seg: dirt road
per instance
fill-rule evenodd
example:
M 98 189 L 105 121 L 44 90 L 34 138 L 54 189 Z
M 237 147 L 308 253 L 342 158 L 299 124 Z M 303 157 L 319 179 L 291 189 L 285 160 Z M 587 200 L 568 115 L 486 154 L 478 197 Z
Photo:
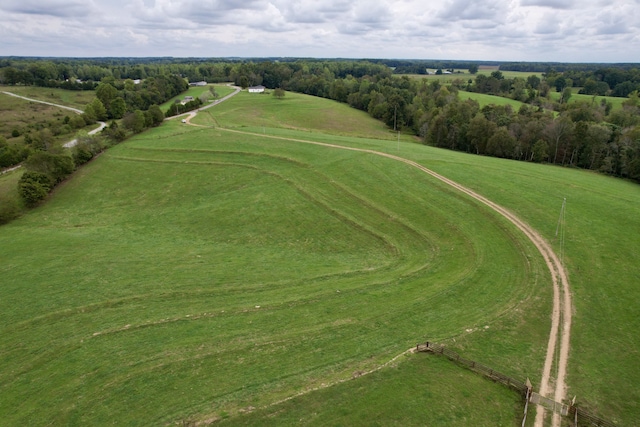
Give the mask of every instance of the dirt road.
M 413 161 L 394 155 L 377 151 L 297 139 L 266 135 L 260 135 L 265 137 L 324 146 L 331 148 L 363 152 L 372 154 L 396 160 L 418 169 L 434 177 L 452 187 L 483 203 L 507 219 L 526 235 L 539 251 L 543 258 L 551 274 L 553 291 L 553 304 L 551 316 L 552 322 L 539 391 L 540 394 L 559 402 L 563 401 L 566 396 L 566 386 L 565 382 L 570 343 L 570 335 L 572 316 L 572 307 L 568 276 L 560 260 L 546 240 L 536 231 L 510 211 L 468 188 L 461 185 Z M 544 407 L 538 406 L 535 422 L 535 427 L 543 427 L 545 411 Z M 560 414 L 553 414 L 552 427 L 560 427 Z M 217 128 L 224 131 L 254 135 L 247 132 L 221 128 Z M 552 371 L 557 350 L 558 354 L 555 377 Z M 551 389 L 551 378 L 555 379 L 555 391 Z
M 219 104 L 227 100 L 236 95 L 241 91 L 240 87 L 229 84 L 227 85 L 233 88 L 234 92 L 220 99 L 214 101 L 206 105 L 195 110 L 178 115 L 165 118 L 165 120 L 171 120 L 179 117 L 183 117 L 183 118 L 187 124 L 191 124 L 190 121 L 196 116 L 198 112 L 203 111 L 214 106 Z
M 3 90 L 1 93 L 28 101 L 40 103 L 72 111 L 77 114 L 83 114 L 83 111 L 75 108 L 49 102 L 26 97 L 9 92 Z M 107 123 L 99 121 L 100 126 L 93 130 L 88 132 L 89 135 L 92 135 L 100 131 L 105 127 Z M 77 138 L 64 144 L 63 147 L 67 148 L 71 148 L 77 144 Z M 16 169 L 16 167 L 12 169 Z
M 448 185 L 486 205 L 507 219 L 529 238 L 541 254 L 551 274 L 553 293 L 553 303 L 551 317 L 551 327 L 539 390 L 539 394 L 552 399 L 561 403 L 566 397 L 566 374 L 570 345 L 570 336 L 572 317 L 572 304 L 568 276 L 560 260 L 546 240 L 536 231 L 510 211 L 468 188 L 461 185 L 413 161 L 394 155 L 373 150 L 362 149 L 312 141 L 267 135 L 260 135 L 263 137 L 317 145 L 331 148 L 362 152 L 377 155 L 401 162 L 418 169 L 432 176 Z M 545 410 L 542 406 L 538 406 L 534 426 L 539 427 L 544 427 Z M 552 427 L 560 427 L 561 421 L 559 414 L 553 414 L 552 421 Z M 215 103 L 189 113 L 187 124 L 200 111 L 217 104 Z M 222 128 L 217 130 L 253 135 L 252 133 Z M 238 93 L 240 89 L 236 87 L 236 91 L 218 102 L 223 101 Z M 555 379 L 555 389 L 552 391 L 552 379 Z M 556 371 L 554 376 L 552 371 L 555 366 Z M 557 360 L 554 364 L 557 353 Z

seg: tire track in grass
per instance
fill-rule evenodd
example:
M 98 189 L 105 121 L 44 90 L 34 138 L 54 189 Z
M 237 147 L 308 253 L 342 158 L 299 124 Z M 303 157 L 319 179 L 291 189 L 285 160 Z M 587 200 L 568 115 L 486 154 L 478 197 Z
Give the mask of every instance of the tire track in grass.
M 435 172 L 416 162 L 391 154 L 368 149 L 364 149 L 306 140 L 269 135 L 260 134 L 261 137 L 317 145 L 330 148 L 347 150 L 371 154 L 395 160 L 416 168 L 484 204 L 504 217 L 518 228 L 535 246 L 542 256 L 551 274 L 553 290 L 552 322 L 539 391 L 541 395 L 549 397 L 559 402 L 563 401 L 566 395 L 566 373 L 569 353 L 572 316 L 572 304 L 568 276 L 560 260 L 546 240 L 536 231 L 510 211 L 468 188 Z M 545 408 L 538 406 L 535 422 L 535 427 L 542 427 L 544 423 Z M 218 130 L 255 136 L 255 133 L 217 127 Z M 552 422 L 553 427 L 560 427 L 560 414 L 554 414 Z M 552 370 L 557 347 L 558 347 L 558 359 L 556 363 L 556 376 L 552 376 Z M 555 389 L 552 389 L 552 378 L 555 378 Z
M 429 169 L 414 161 L 391 154 L 368 149 L 364 149 L 320 142 L 272 135 L 260 134 L 219 127 L 215 127 L 218 130 L 254 136 L 316 145 L 329 148 L 353 151 L 371 154 L 395 160 L 416 168 L 484 204 L 501 215 L 517 227 L 531 241 L 541 254 L 551 274 L 553 290 L 553 302 L 550 331 L 539 391 L 541 395 L 552 398 L 556 401 L 561 402 L 566 398 L 566 374 L 570 345 L 570 335 L 572 319 L 572 306 L 568 275 L 560 260 L 549 244 L 540 234 L 510 211 L 468 188 Z M 534 426 L 540 427 L 544 425 L 545 408 L 538 406 Z M 561 419 L 559 414 L 553 414 L 552 421 L 553 427 L 560 427 Z M 551 375 L 557 348 L 558 354 L 556 365 L 556 376 Z M 552 378 L 555 378 L 555 389 L 552 388 Z M 191 126 L 190 120 L 196 114 L 192 115 L 187 123 Z

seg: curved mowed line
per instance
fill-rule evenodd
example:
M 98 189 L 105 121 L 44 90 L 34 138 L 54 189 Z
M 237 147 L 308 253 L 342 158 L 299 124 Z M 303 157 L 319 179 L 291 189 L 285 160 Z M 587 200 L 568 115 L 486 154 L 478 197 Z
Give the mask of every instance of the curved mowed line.
M 468 312 L 450 302 L 488 291 L 489 284 L 473 281 L 487 262 L 487 255 L 469 235 L 454 224 L 447 225 L 455 254 L 428 228 L 423 229 L 373 197 L 365 197 L 356 190 L 300 161 L 245 153 L 211 153 L 219 162 L 209 162 L 203 153 L 147 152 L 122 146 L 104 155 L 96 167 L 123 166 L 124 174 L 145 166 L 133 179 L 145 179 L 145 173 L 194 173 L 196 183 L 214 169 L 246 170 L 290 190 L 290 194 L 352 231 L 352 237 L 364 235 L 372 248 L 383 248 L 388 263 L 369 269 L 349 269 L 294 279 L 295 272 L 286 280 L 209 283 L 190 278 L 188 283 L 170 283 L 172 278 L 154 277 L 158 285 L 131 282 L 131 291 L 122 286 L 121 295 L 110 295 L 108 286 L 104 294 L 85 299 L 75 284 L 82 278 L 80 269 L 64 289 L 71 302 L 59 302 L 20 322 L 9 322 L 1 339 L 11 344 L 0 349 L 0 359 L 19 369 L 1 372 L 0 394 L 11 397 L 18 414 L 25 414 L 30 389 L 22 383 L 31 380 L 43 395 L 53 395 L 42 407 L 57 408 L 47 404 L 60 399 L 65 402 L 50 419 L 64 424 L 72 418 L 99 423 L 113 419 L 113 413 L 126 414 L 155 408 L 163 422 L 188 408 L 211 407 L 195 400 L 198 396 L 175 395 L 167 404 L 162 388 L 206 390 L 205 399 L 235 402 L 271 389 L 276 397 L 317 383 L 344 377 L 345 370 L 371 370 L 402 350 L 405 341 L 413 342 L 421 331 L 445 339 L 478 322 L 490 321 L 503 309 L 531 290 L 518 288 L 528 279 L 522 271 L 509 279 L 504 300 L 487 302 L 486 313 Z M 89 210 L 115 212 L 106 204 L 117 203 L 119 195 L 115 194 L 100 206 L 82 205 L 63 226 L 57 222 L 65 215 L 46 210 L 51 217 L 36 232 L 59 234 L 62 242 L 76 244 L 81 241 L 70 239 L 76 233 L 97 239 L 96 247 L 86 247 L 89 254 L 97 257 L 107 224 L 83 218 Z M 139 233 L 162 232 L 162 227 L 185 226 L 174 218 L 146 231 L 136 229 L 122 234 L 122 248 L 136 248 Z M 117 276 L 119 268 L 127 267 L 134 280 L 144 279 L 135 268 L 145 268 L 131 259 L 110 271 Z M 487 218 L 497 234 L 513 239 L 514 230 L 505 230 L 493 215 Z M 81 193 L 118 190 L 109 183 L 93 188 L 85 182 Z M 128 209 L 126 214 L 144 218 L 148 209 L 141 194 L 140 211 Z M 447 209 L 423 206 L 436 223 Z M 522 253 L 509 262 L 514 268 L 527 265 Z M 251 366 L 264 364 L 266 360 L 292 366 L 285 370 L 274 362 L 255 371 Z M 54 298 L 56 292 L 36 285 L 32 292 L 43 291 Z M 145 397 L 145 401 L 128 401 L 129 395 Z M 457 262 L 454 269 L 443 272 L 445 265 Z M 179 240 L 198 237 L 170 234 Z M 119 218 L 125 230 L 132 225 Z M 92 407 L 100 400 L 106 409 Z M 247 383 L 246 369 L 254 374 Z M 50 338 L 49 342 L 38 342 L 41 336 Z M 210 372 L 225 374 L 212 379 Z M 65 270 L 65 259 L 60 259 L 60 268 Z M 39 374 L 43 374 L 49 384 L 44 385 Z M 378 357 L 363 360 L 370 352 Z M 424 204 L 419 197 L 408 201 Z M 152 255 L 163 256 L 160 247 Z M 130 201 L 129 192 L 120 195 Z M 73 402 L 61 396 L 73 396 Z M 156 210 L 170 209 L 170 204 Z
M 483 203 L 504 217 L 517 227 L 536 247 L 544 259 L 552 276 L 553 294 L 552 323 L 539 392 L 544 396 L 552 397 L 556 402 L 563 402 L 566 396 L 566 376 L 570 344 L 570 337 L 572 317 L 572 306 L 568 275 L 562 263 L 551 247 L 541 235 L 511 212 L 472 190 L 429 169 L 414 161 L 387 153 L 372 150 L 286 137 L 267 135 L 263 137 L 317 145 L 335 149 L 339 149 L 367 153 L 395 160 L 416 168 L 434 177 L 461 192 Z M 543 407 L 539 405 L 534 424 L 539 427 L 543 426 L 545 411 Z M 556 346 L 559 346 L 556 364 L 555 389 L 551 395 L 552 369 L 556 352 Z M 559 427 L 561 422 L 559 413 L 553 413 L 553 427 Z M 249 133 L 232 129 L 218 128 L 222 131 L 251 134 Z

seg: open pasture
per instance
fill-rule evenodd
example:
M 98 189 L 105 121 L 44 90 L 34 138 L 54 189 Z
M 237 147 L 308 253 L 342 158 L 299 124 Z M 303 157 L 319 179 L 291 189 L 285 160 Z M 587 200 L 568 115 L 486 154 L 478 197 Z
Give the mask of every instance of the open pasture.
M 492 95 L 482 94 L 473 92 L 463 91 L 459 91 L 458 95 L 459 99 L 463 100 L 470 99 L 474 100 L 478 102 L 481 108 L 487 105 L 500 105 L 498 106 L 510 105 L 514 111 L 518 111 L 521 106 L 525 104 L 522 102 L 508 98 Z
M 582 94 L 576 93 L 580 88 L 574 88 L 574 92 L 569 100 L 569 104 L 577 102 L 585 102 L 590 104 L 599 105 L 604 101 L 611 104 L 613 109 L 619 109 L 623 108 L 623 102 L 627 100 L 627 98 L 616 97 L 608 96 L 598 96 Z M 554 91 L 549 93 L 552 100 L 559 101 L 561 97 L 561 93 Z
M 1 229 L 2 283 L 0 303 L 0 413 L 8 424 L 41 424 L 98 425 L 113 423 L 141 425 L 234 418 L 244 409 L 265 407 L 312 387 L 345 379 L 377 367 L 425 339 L 453 342 L 497 365 L 516 376 L 539 377 L 548 327 L 548 275 L 531 245 L 508 222 L 415 169 L 378 156 L 213 129 L 189 127 L 175 121 L 145 133 L 106 152 L 57 190 L 48 203 Z M 518 397 L 488 384 L 496 405 L 476 407 L 488 424 L 516 415 Z M 309 136 L 385 150 L 396 143 L 279 128 L 290 136 Z M 378 394 L 413 395 L 418 384 L 399 389 L 404 374 L 384 373 Z M 451 423 L 462 418 L 466 396 L 449 388 Z M 410 413 L 398 406 L 394 416 L 418 421 L 425 408 L 416 400 Z M 417 354 L 411 363 L 418 372 L 437 372 L 444 360 L 420 368 Z M 424 385 L 433 402 L 439 401 L 438 389 Z M 365 411 L 366 401 L 354 402 L 353 413 Z M 467 377 L 448 367 L 452 382 Z M 483 393 L 484 380 L 475 380 L 473 390 Z
M 232 128 L 240 128 L 254 131 L 258 133 L 269 132 L 273 133 L 273 129 L 303 131 L 307 137 L 315 138 L 317 133 L 344 136 L 390 140 L 394 140 L 398 137 L 381 122 L 370 117 L 367 113 L 330 100 L 308 96 L 288 91 L 283 99 L 277 99 L 269 94 L 251 94 L 244 91 L 233 97 L 232 102 L 227 101 L 198 115 L 191 123 L 209 126 L 216 126 L 221 125 Z
M 406 165 L 371 154 L 329 148 L 301 142 L 312 140 L 393 153 L 416 161 L 467 186 L 514 211 L 551 241 L 570 271 L 575 309 L 568 383 L 570 395 L 578 394 L 578 402 L 625 426 L 639 417 L 637 350 L 638 265 L 640 192 L 637 185 L 580 171 L 468 155 L 395 141 L 392 135 L 371 127 L 366 133 L 382 139 L 359 138 L 345 132 L 339 120 L 317 120 L 325 101 L 288 93 L 284 100 L 243 94 L 200 115 L 193 122 L 217 128 L 197 128 L 170 121 L 106 152 L 55 192 L 49 203 L 0 229 L 0 367 L 0 413 L 8 424 L 170 424 L 186 420 L 236 423 L 311 424 L 353 425 L 384 416 L 390 423 L 425 425 L 425 411 L 439 418 L 429 425 L 460 425 L 471 419 L 478 425 L 497 425 L 519 417 L 518 397 L 443 360 L 425 360 L 426 355 L 409 355 L 373 374 L 362 376 L 423 340 L 438 341 L 510 375 L 539 381 L 550 324 L 550 282 L 539 255 L 511 225 L 484 207 Z M 563 240 L 554 235 L 563 198 L 568 200 Z M 307 118 L 285 103 L 298 97 L 312 116 Z M 290 396 L 351 378 L 357 378 L 277 404 Z M 255 131 L 254 135 L 230 132 L 219 127 Z M 250 107 L 261 101 L 264 111 Z

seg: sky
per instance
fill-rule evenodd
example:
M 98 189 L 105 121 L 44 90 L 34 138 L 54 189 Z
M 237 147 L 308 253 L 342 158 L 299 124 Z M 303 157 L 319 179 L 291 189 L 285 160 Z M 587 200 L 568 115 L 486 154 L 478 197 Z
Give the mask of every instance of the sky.
M 565 62 L 640 62 L 640 0 L 278 0 L 0 0 L 0 56 L 101 57 L 278 57 L 426 59 Z

